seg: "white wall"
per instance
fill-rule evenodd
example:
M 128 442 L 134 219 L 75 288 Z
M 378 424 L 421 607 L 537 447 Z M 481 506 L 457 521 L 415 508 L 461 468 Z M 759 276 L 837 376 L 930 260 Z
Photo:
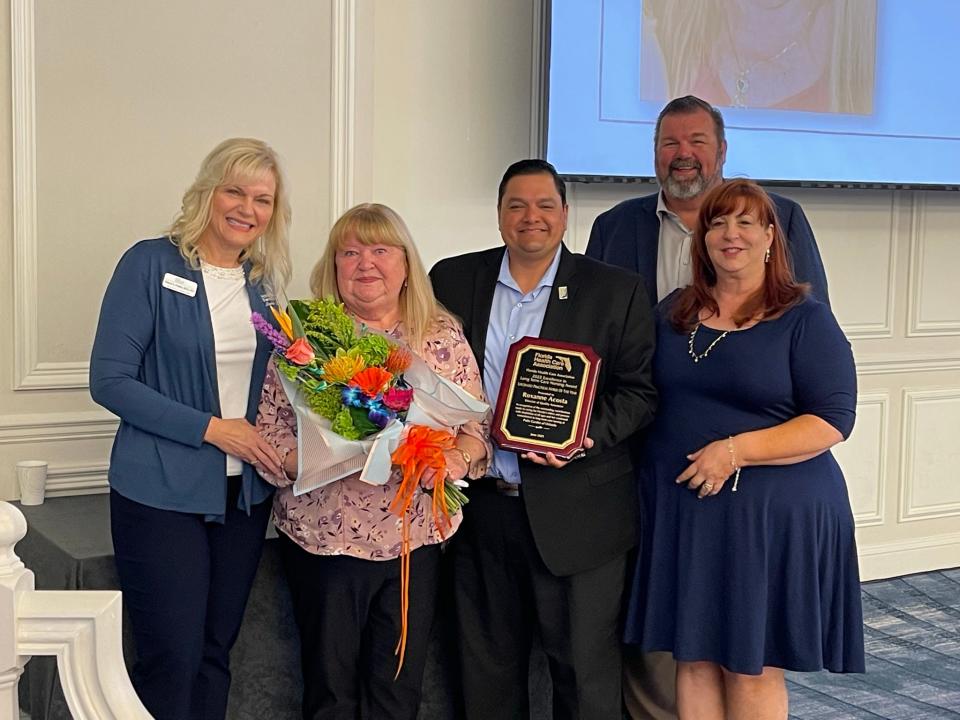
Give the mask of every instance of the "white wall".
M 268 6 L 253 0 L 166 0 L 162 3 L 145 0 L 8 0 L 0 5 L 0 33 L 9 50 L 0 54 L 0 167 L 0 247 L 7 262 L 1 263 L 0 358 L 0 499 L 15 495 L 14 462 L 27 457 L 49 459 L 53 494 L 103 489 L 115 420 L 92 403 L 86 390 L 87 363 L 101 296 L 119 255 L 138 239 L 158 236 L 171 221 L 206 152 L 227 136 L 248 135 L 269 140 L 285 160 L 294 207 L 293 254 L 301 275 L 317 255 L 330 224 L 330 177 L 331 11 L 328 3 L 288 2 Z M 307 289 L 301 276 L 299 293 Z
M 12 76 L 7 52 L 0 60 L 0 108 L 8 121 L 0 126 L 0 198 L 6 211 L 0 224 L 0 286 L 7 288 L 0 319 L 0 446 L 0 497 L 14 497 L 13 462 L 28 457 L 48 458 L 59 492 L 102 490 L 114 421 L 89 401 L 83 374 L 100 295 L 121 249 L 168 223 L 203 154 L 220 138 L 243 133 L 265 137 L 284 155 L 293 185 L 295 294 L 306 292 L 306 276 L 334 216 L 354 202 L 371 199 L 393 205 L 408 221 L 428 266 L 442 256 L 498 243 L 494 191 L 508 162 L 531 154 L 539 0 L 286 0 L 268 7 L 250 0 L 154 3 L 147 0 L 6 0 L 15 12 L 36 7 L 36 26 L 27 38 L 0 16 L 0 32 L 15 49 L 32 46 L 36 108 L 12 97 L 30 76 L 20 64 Z M 807 211 L 825 257 L 835 311 L 852 341 L 859 364 L 861 397 L 858 424 L 850 441 L 836 451 L 850 484 L 865 578 L 960 564 L 960 442 L 960 306 L 951 290 L 960 252 L 952 231 L 960 220 L 960 196 L 954 192 L 787 190 Z M 582 251 L 595 214 L 652 186 L 573 185 L 568 245 Z

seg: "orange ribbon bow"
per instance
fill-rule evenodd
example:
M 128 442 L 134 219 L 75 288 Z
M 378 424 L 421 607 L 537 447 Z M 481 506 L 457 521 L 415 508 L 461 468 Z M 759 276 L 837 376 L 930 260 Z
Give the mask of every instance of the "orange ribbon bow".
M 443 484 L 446 477 L 446 461 L 443 451 L 454 447 L 455 436 L 450 432 L 419 425 L 410 425 L 404 439 L 391 456 L 392 463 L 401 468 L 402 480 L 396 495 L 390 506 L 391 512 L 402 517 L 401 572 L 401 636 L 395 651 L 399 656 L 397 677 L 402 669 L 407 641 L 410 571 L 410 552 L 408 510 L 425 471 L 430 468 L 434 471 L 435 485 L 433 489 L 432 508 L 433 519 L 442 537 L 451 524 L 446 507 Z

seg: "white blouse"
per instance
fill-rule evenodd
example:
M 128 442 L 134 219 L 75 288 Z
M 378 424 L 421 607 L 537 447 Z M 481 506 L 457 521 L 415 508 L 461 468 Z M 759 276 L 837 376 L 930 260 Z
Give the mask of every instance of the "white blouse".
M 247 408 L 253 364 L 256 347 L 256 334 L 251 322 L 251 310 L 243 267 L 223 268 L 201 261 L 206 295 L 210 310 L 214 340 L 221 418 L 245 418 Z M 244 462 L 236 456 L 226 455 L 226 475 L 241 475 Z

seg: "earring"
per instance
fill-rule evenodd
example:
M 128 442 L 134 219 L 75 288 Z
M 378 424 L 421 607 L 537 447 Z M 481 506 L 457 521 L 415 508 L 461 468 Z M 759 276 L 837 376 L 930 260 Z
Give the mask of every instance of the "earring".
M 765 263 L 769 263 L 771 255 L 771 252 L 769 246 L 766 250 L 764 260 Z

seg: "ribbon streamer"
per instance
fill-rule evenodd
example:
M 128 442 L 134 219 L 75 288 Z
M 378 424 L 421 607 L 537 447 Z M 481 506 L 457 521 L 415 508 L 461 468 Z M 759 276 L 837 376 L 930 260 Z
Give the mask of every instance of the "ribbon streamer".
M 394 653 L 399 656 L 396 679 L 402 669 L 407 641 L 410 573 L 409 510 L 416 491 L 427 469 L 433 470 L 435 479 L 432 496 L 432 513 L 434 521 L 442 537 L 451 524 L 444 499 L 443 485 L 446 477 L 446 461 L 443 451 L 454 447 L 455 437 L 452 433 L 419 425 L 408 426 L 407 435 L 391 456 L 392 463 L 400 468 L 402 475 L 401 484 L 390 506 L 390 511 L 402 518 L 401 569 L 401 635 Z

